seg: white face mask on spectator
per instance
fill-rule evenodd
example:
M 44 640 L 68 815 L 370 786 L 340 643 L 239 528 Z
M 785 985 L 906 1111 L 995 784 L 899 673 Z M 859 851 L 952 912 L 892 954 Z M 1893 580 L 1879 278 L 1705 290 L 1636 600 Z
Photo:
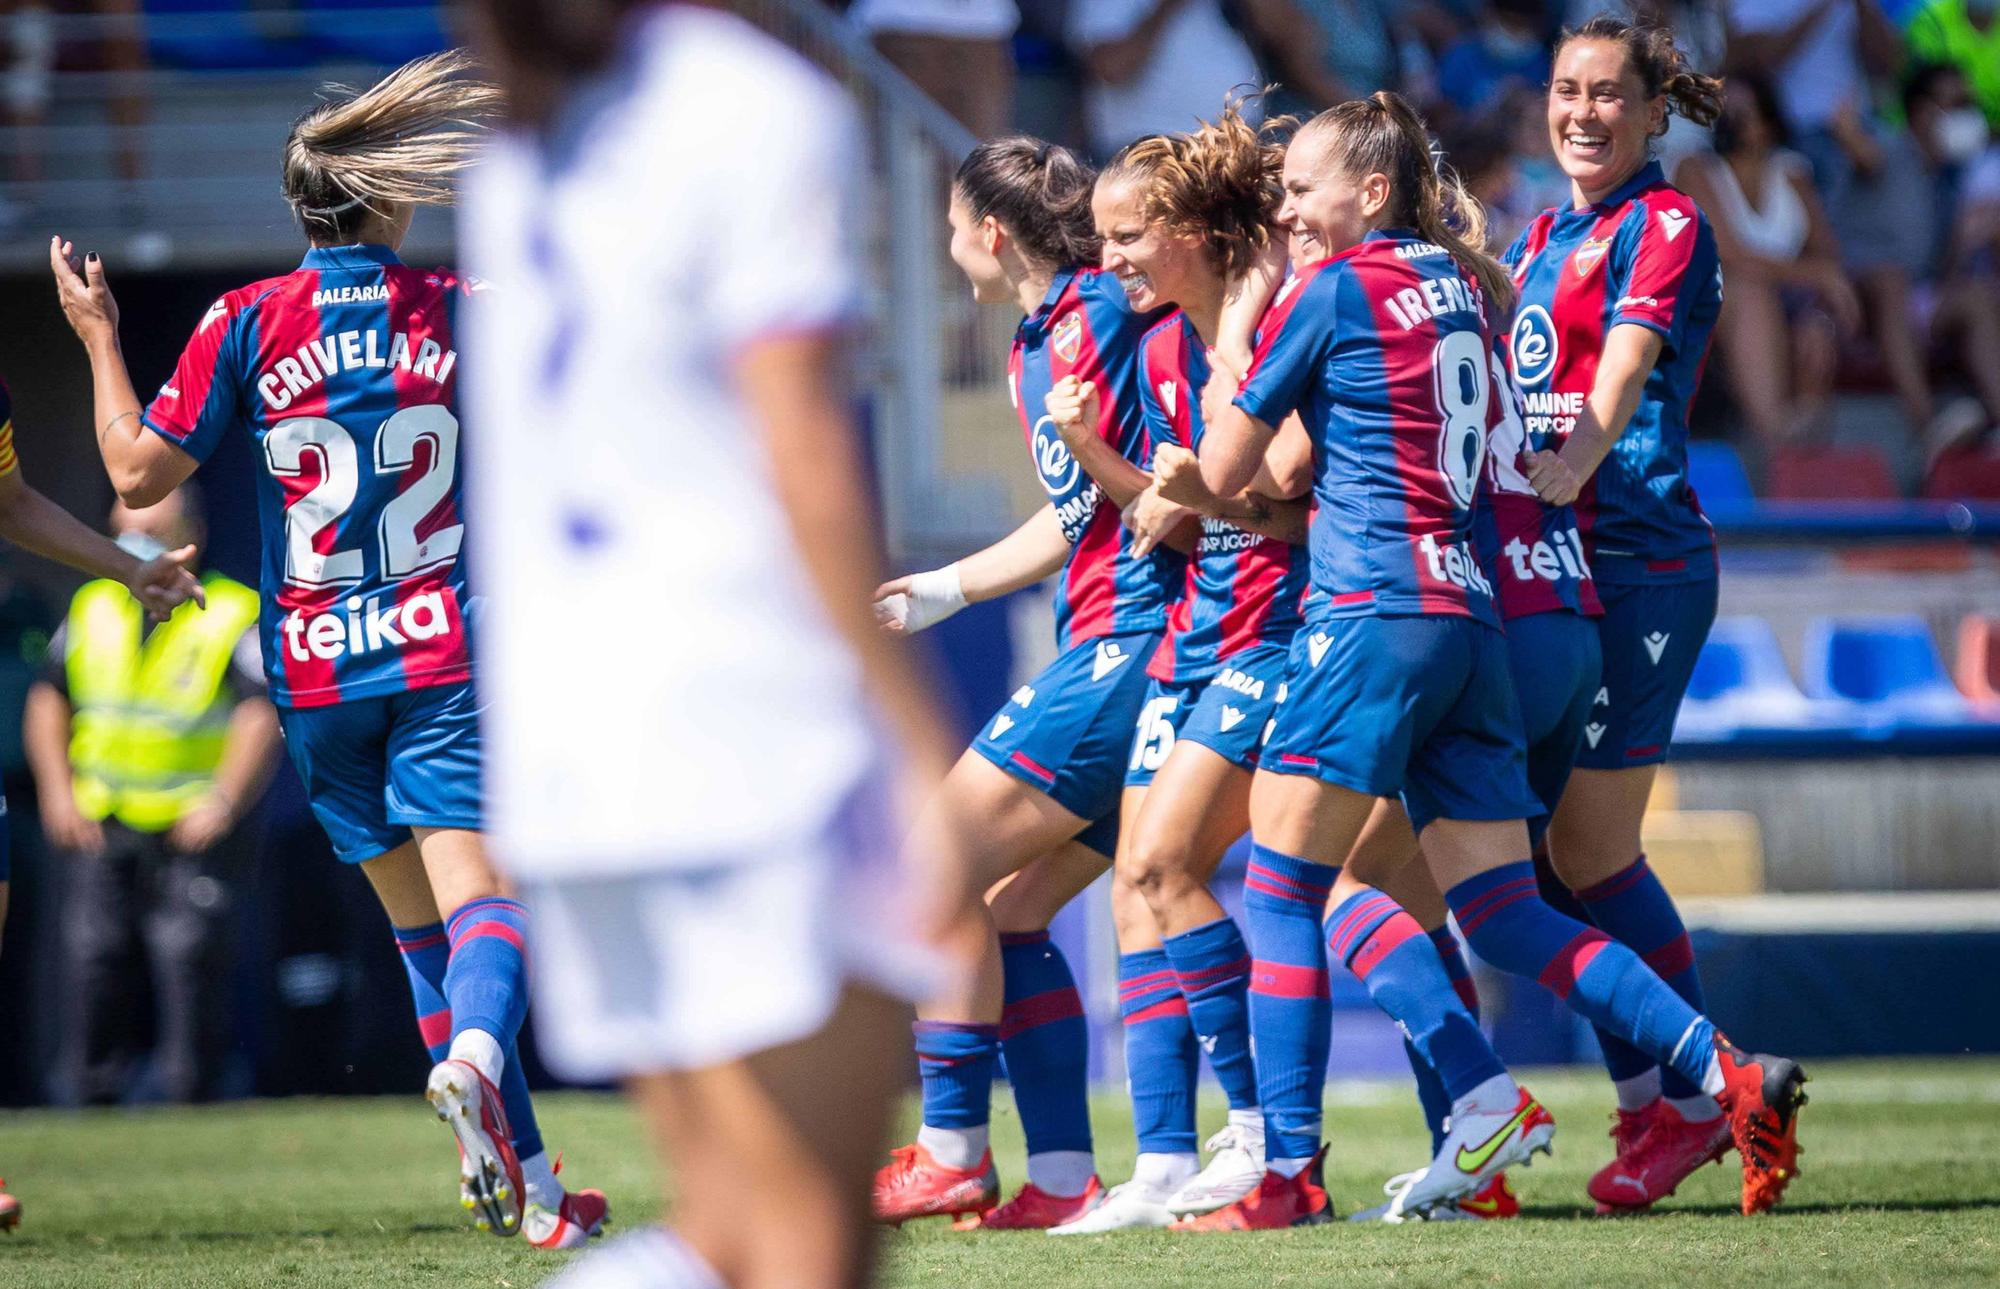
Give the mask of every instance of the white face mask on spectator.
M 1943 113 L 1938 120 L 1936 128 L 1936 140 L 1939 151 L 1948 160 L 1955 163 L 1964 163 L 1974 158 L 1986 147 L 1989 140 L 1989 129 L 1983 113 L 1977 107 L 1962 107 Z

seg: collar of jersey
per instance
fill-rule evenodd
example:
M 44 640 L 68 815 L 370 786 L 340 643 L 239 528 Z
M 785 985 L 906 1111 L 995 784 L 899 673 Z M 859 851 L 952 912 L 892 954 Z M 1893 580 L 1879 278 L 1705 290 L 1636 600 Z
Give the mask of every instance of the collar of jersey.
M 1054 308 L 1079 272 L 1077 268 L 1071 267 L 1057 271 L 1042 303 L 1035 312 L 1024 319 L 1017 331 L 1022 340 L 1038 339 L 1045 331 Z
M 393 265 L 401 263 L 395 252 L 384 244 L 352 244 L 332 247 L 315 247 L 308 250 L 301 264 L 302 269 L 319 270 Z
M 1564 218 L 1587 218 L 1593 221 L 1600 216 L 1622 206 L 1637 192 L 1645 188 L 1665 182 L 1663 168 L 1658 160 L 1649 160 L 1626 182 L 1603 199 L 1580 210 L 1571 206 L 1561 211 Z

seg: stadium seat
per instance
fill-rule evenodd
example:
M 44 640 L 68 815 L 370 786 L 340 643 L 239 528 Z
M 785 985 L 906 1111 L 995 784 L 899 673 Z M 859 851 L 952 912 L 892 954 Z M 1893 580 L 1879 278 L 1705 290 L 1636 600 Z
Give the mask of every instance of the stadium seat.
M 1710 440 L 1697 440 L 1688 444 L 1689 480 L 1701 505 L 1710 512 L 1747 508 L 1755 504 L 1755 497 L 1748 474 L 1736 449 L 1728 443 Z
M 1718 617 L 1698 658 L 1676 725 L 1676 741 L 1723 742 L 1755 738 L 1760 734 L 1797 735 L 1801 732 L 1854 733 L 1857 723 L 1851 706 L 1836 695 L 1819 701 L 1807 697 L 1793 681 L 1772 627 L 1760 617 Z
M 1974 614 L 1966 617 L 1960 624 L 1955 677 L 1961 693 L 1975 704 L 1993 711 L 2000 711 L 2000 617 Z
M 144 0 L 143 11 L 147 21 L 147 43 L 152 61 L 156 66 L 201 71 L 251 70 L 295 66 L 304 62 L 304 51 L 295 37 L 296 23 L 244 0 Z
M 1980 442 L 1953 448 L 1939 455 L 1926 476 L 1922 490 L 1925 497 L 1937 500 L 2000 500 L 2000 447 Z
M 381 0 L 306 0 L 302 6 L 308 44 L 317 57 L 329 59 L 354 59 L 394 66 L 449 47 L 438 5 L 413 4 L 410 0 L 395 0 L 392 6 Z
M 1772 454 L 1766 473 L 1766 494 L 1777 500 L 1897 500 L 1901 495 L 1884 454 L 1872 447 L 1792 446 L 1780 448 Z
M 1859 706 L 1869 727 L 1893 727 L 1900 731 L 1919 728 L 1961 726 L 1976 720 L 1965 699 L 1952 684 L 1925 620 L 1914 615 L 1871 618 L 1818 618 L 1808 625 L 1804 646 L 1804 688 L 1810 697 L 1826 700 L 1844 700 Z

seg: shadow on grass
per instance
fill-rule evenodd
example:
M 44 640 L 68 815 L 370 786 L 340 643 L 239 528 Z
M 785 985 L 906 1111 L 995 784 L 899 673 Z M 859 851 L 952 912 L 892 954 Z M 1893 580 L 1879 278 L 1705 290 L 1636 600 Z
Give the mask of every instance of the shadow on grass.
M 103 1250 L 124 1247 L 178 1244 L 208 1244 L 217 1245 L 306 1240 L 348 1240 L 443 1234 L 479 1235 L 472 1227 L 439 1223 L 414 1224 L 366 1228 L 266 1230 L 252 1231 L 194 1229 L 169 1232 L 134 1232 L 65 1240 L 62 1245 L 69 1250 Z
M 1874 1212 L 1952 1212 L 2000 1209 L 2000 1196 L 1930 1200 L 1896 1199 L 1877 1201 L 1856 1200 L 1841 1202 L 1786 1202 L 1763 1216 L 1769 1219 L 1781 1219 L 1788 1216 L 1817 1216 Z M 1543 1205 L 1523 1205 L 1521 1218 L 1560 1221 L 1583 1220 L 1595 1222 L 1641 1222 L 1653 1218 L 1680 1215 L 1703 1216 L 1739 1216 L 1736 1206 L 1718 1204 L 1700 1205 L 1678 1205 L 1623 1217 L 1601 1217 L 1591 1209 L 1569 1206 Z

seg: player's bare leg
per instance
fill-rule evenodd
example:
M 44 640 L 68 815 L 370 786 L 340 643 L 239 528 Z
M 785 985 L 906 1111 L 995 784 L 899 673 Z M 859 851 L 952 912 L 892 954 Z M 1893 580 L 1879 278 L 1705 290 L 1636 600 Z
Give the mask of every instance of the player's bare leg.
M 904 1033 L 906 1007 L 870 990 L 850 986 L 826 1027 L 812 1037 L 717 1068 L 636 1078 L 628 1084 L 654 1142 L 676 1181 L 672 1210 L 673 1229 L 716 1279 L 736 1289 L 856 1289 L 870 1282 L 876 1242 L 868 1218 L 867 1182 L 901 1090 L 900 1061 L 891 1058 Z M 557 1283 L 565 1289 L 662 1283 L 662 1279 L 596 1279 L 588 1257 Z M 709 1284 L 692 1274 L 669 1284 Z

